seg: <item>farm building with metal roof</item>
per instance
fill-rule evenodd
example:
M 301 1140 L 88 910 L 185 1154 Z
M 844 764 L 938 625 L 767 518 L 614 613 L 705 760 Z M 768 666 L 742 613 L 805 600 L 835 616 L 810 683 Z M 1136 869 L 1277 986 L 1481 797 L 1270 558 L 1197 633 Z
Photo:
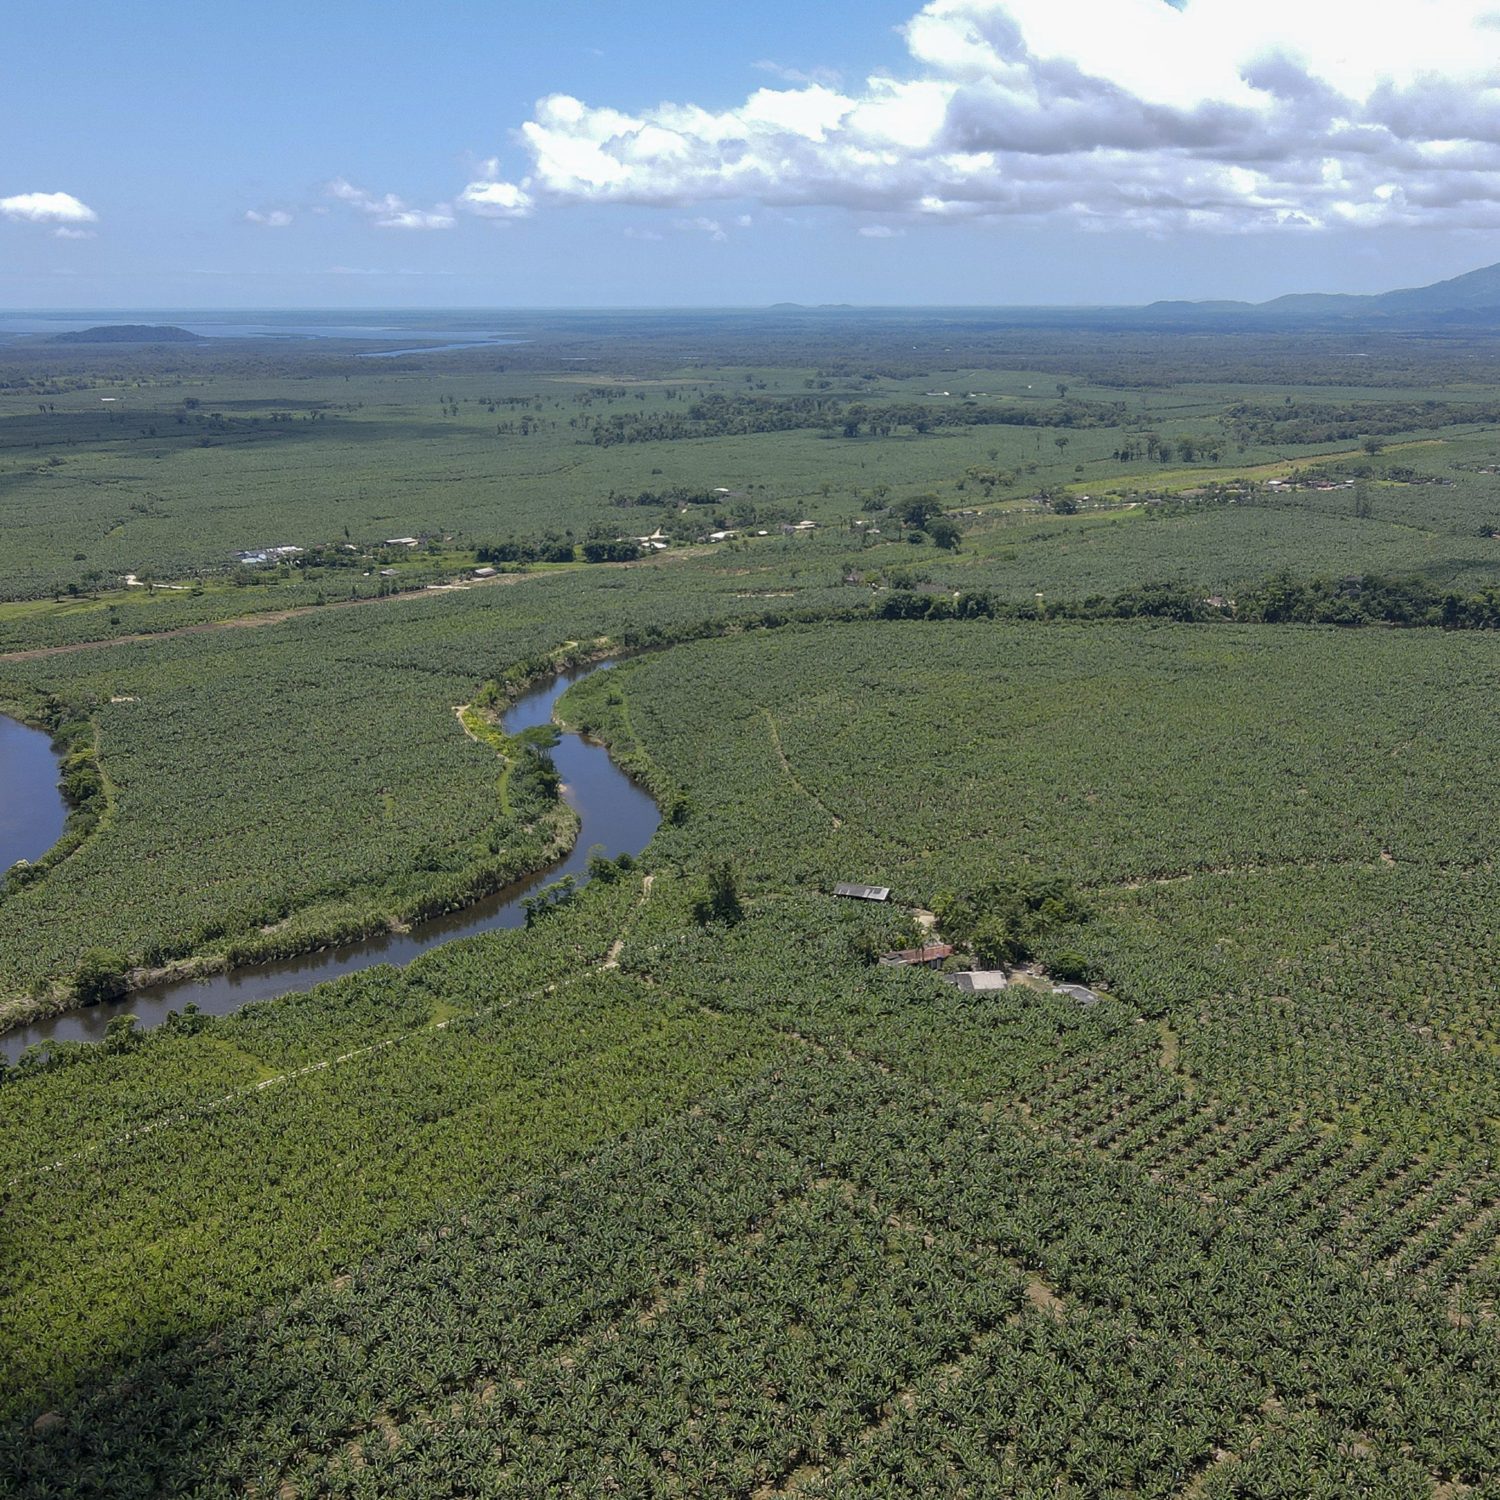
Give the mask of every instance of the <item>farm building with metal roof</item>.
M 879 963 L 885 966 L 913 966 L 936 967 L 953 954 L 954 950 L 951 944 L 935 943 L 920 948 L 888 952 L 880 956 Z
M 1076 1000 L 1085 1008 L 1090 1008 L 1102 1002 L 1103 997 L 1085 986 L 1074 984 L 1058 984 L 1054 986 L 1054 992 L 1066 995 Z
M 1004 971 L 969 971 L 955 973 L 942 976 L 944 980 L 965 993 L 986 993 L 1008 988 L 1008 977 Z
M 834 889 L 835 896 L 878 902 L 886 902 L 890 895 L 890 888 L 850 883 L 838 883 Z

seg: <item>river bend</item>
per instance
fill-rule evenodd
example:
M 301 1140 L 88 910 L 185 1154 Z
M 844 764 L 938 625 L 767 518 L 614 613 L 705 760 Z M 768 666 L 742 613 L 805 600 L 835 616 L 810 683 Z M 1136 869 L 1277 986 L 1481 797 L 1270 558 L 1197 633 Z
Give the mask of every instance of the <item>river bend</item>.
M 565 731 L 551 755 L 563 780 L 562 795 L 580 816 L 580 831 L 571 852 L 558 861 L 458 911 L 413 924 L 407 930 L 198 978 L 169 981 L 136 990 L 120 1000 L 62 1013 L 0 1035 L 0 1051 L 13 1062 L 28 1046 L 45 1041 L 99 1041 L 113 1016 L 132 1013 L 148 1030 L 190 1002 L 211 1015 L 227 1015 L 250 1003 L 292 993 L 381 963 L 404 965 L 435 946 L 485 932 L 524 925 L 523 899 L 538 887 L 570 875 L 583 884 L 591 855 L 639 854 L 654 833 L 661 816 L 651 796 L 615 765 L 604 748 Z M 65 812 L 55 788 L 58 766 L 45 736 L 0 718 L 0 788 L 0 869 L 17 858 L 37 858 L 61 832 Z M 509 735 L 550 722 L 556 701 L 572 683 L 609 663 L 551 677 L 519 698 L 503 715 L 502 726 Z M 39 814 L 29 823 L 17 817 L 17 846 L 36 850 L 4 858 L 10 822 L 5 809 L 47 803 L 49 797 L 61 812 L 49 837 L 38 848 L 34 845 L 53 825 Z M 39 741 L 39 747 L 9 734 L 7 726 Z

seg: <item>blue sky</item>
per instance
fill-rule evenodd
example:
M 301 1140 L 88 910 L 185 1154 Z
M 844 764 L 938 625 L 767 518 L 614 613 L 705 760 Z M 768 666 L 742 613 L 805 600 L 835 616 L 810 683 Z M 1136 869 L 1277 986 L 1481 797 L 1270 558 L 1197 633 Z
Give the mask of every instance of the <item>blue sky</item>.
M 747 305 L 783 300 L 899 304 L 1136 302 L 1164 296 L 1268 296 L 1292 289 L 1369 290 L 1422 282 L 1500 259 L 1500 37 L 1480 0 L 1411 0 L 1388 27 L 1351 0 L 930 0 L 761 0 L 757 4 L 559 0 L 540 5 L 332 0 L 108 5 L 89 0 L 7 0 L 0 81 L 0 305 L 6 308 Z

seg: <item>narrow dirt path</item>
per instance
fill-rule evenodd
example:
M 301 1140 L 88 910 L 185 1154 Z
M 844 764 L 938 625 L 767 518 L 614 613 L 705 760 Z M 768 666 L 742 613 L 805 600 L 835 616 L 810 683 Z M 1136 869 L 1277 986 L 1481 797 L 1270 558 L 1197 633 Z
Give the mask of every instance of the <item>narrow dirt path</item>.
M 534 991 L 457 1017 L 450 1017 L 349 1051 L 247 1084 L 219 1096 L 147 1121 L 131 1129 L 89 1144 L 51 1162 L 27 1169 L 4 1184 L 9 1191 L 27 1178 L 51 1173 L 108 1149 L 132 1143 L 168 1127 L 208 1114 L 264 1091 L 394 1047 L 416 1035 L 424 1035 L 445 1030 L 454 1019 L 466 1020 L 498 1013 L 577 983 L 596 969 L 592 966 Z
M 795 788 L 800 793 L 830 818 L 832 826 L 836 831 L 843 826 L 843 819 L 836 814 L 813 792 L 799 779 L 786 756 L 775 720 L 769 708 L 761 708 L 765 720 L 774 752 L 784 773 Z
M 619 969 L 619 956 L 633 921 L 650 895 L 655 876 L 646 873 L 640 898 L 632 908 L 625 927 L 612 943 L 606 958 L 535 990 L 458 1017 L 446 1018 L 312 1063 L 241 1086 L 222 1095 L 149 1120 L 129 1130 L 89 1144 L 51 1162 L 32 1167 L 10 1179 L 4 1186 L 10 1191 L 27 1178 L 51 1173 L 108 1149 L 142 1139 L 172 1125 L 213 1112 L 270 1089 L 383 1051 L 419 1035 L 426 1035 L 446 1029 L 454 1019 L 464 1020 L 495 1014 L 558 992 L 584 980 L 592 974 Z
M 492 578 L 465 580 L 461 591 L 450 585 L 420 588 L 382 596 L 336 601 L 319 605 L 306 605 L 192 624 L 154 632 L 140 632 L 86 641 L 0 652 L 0 663 L 30 661 L 131 644 L 141 644 L 179 637 L 275 625 L 304 616 L 363 607 L 415 601 L 459 591 L 465 592 L 480 588 L 512 586 L 529 581 L 541 581 L 556 573 L 504 573 Z M 706 548 L 685 548 L 629 562 L 586 565 L 596 569 L 628 569 L 668 561 L 678 561 L 705 554 Z
M 1336 857 L 1318 860 L 1291 860 L 1203 867 L 1156 876 L 1124 880 L 1103 881 L 1088 885 L 1085 889 L 1105 892 L 1114 891 L 1127 892 L 1225 876 L 1241 876 L 1270 875 L 1299 870 L 1313 874 L 1340 869 L 1361 869 L 1373 871 L 1387 871 L 1397 867 L 1397 860 L 1384 849 L 1376 860 L 1361 856 Z M 1489 862 L 1469 865 L 1450 865 L 1445 868 L 1465 873 L 1472 870 L 1489 868 Z
M 604 970 L 618 970 L 620 957 L 631 926 L 636 916 L 649 897 L 655 876 L 647 873 L 643 878 L 643 887 L 641 896 L 632 912 L 624 930 L 616 937 L 609 950 L 607 957 L 600 967 Z
M 276 625 L 304 616 L 431 597 L 436 592 L 451 591 L 425 588 L 381 596 L 335 601 L 319 605 L 306 605 L 192 624 L 155 632 L 140 632 L 87 641 L 23 649 L 0 653 L 0 662 L 20 662 L 74 654 L 122 645 L 147 643 L 173 638 Z M 549 576 L 545 574 L 506 574 L 490 579 L 474 580 L 469 587 L 505 586 Z

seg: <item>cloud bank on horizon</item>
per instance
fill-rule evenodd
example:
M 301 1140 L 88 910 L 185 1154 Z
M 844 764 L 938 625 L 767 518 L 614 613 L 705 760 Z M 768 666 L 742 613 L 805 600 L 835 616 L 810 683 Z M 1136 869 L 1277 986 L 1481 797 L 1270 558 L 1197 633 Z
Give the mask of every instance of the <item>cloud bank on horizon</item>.
M 621 204 L 682 209 L 725 201 L 842 208 L 913 222 L 1001 217 L 1158 231 L 1421 227 L 1500 228 L 1500 0 L 1412 0 L 1391 9 L 1339 0 L 932 0 L 901 28 L 912 64 L 903 77 L 879 73 L 848 90 L 819 77 L 795 88 L 760 88 L 732 109 L 669 101 L 634 113 L 556 93 L 542 99 L 518 133 L 531 165 L 520 181 L 506 181 L 494 163 L 457 196 L 457 208 L 492 218 L 517 220 L 553 204 Z M 405 205 L 360 204 L 389 227 L 401 226 Z

